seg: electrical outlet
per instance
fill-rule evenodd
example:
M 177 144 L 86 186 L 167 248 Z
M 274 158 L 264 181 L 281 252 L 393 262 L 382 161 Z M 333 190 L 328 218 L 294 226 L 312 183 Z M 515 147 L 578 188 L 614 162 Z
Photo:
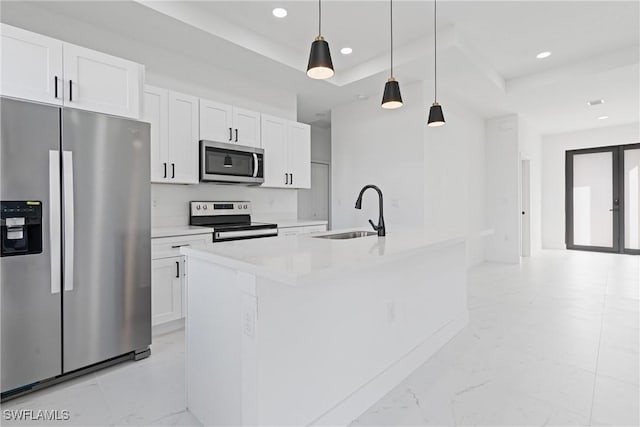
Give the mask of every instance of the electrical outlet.
M 153 199 L 155 200 L 152 200 L 152 207 L 157 208 L 157 200 Z
M 396 316 L 396 306 L 395 301 L 392 300 L 387 302 L 387 317 L 388 323 L 392 323 L 395 322 Z

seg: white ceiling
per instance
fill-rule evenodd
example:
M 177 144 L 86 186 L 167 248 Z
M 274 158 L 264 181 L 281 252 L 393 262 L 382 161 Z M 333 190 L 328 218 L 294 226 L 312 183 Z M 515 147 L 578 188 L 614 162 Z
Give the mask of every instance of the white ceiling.
M 485 117 L 514 113 L 520 113 L 544 134 L 638 122 L 640 98 L 640 1 L 462 1 L 440 0 L 438 4 L 438 35 L 439 99 L 446 111 L 447 100 L 461 102 Z M 146 1 L 107 2 L 44 2 L 31 4 L 111 31 L 201 59 L 208 64 L 246 75 L 253 75 L 262 82 L 297 93 L 299 120 L 327 125 L 328 119 L 316 116 L 337 105 L 354 101 L 358 93 L 379 98 L 389 72 L 389 2 L 362 0 L 357 1 L 323 0 L 323 34 L 331 46 L 336 75 L 331 81 L 314 81 L 305 77 L 308 49 L 317 32 L 317 1 Z M 396 0 L 394 6 L 395 75 L 402 84 L 422 79 L 431 84 L 433 77 L 433 2 Z M 284 20 L 273 17 L 271 11 L 275 6 L 287 8 L 289 14 Z M 19 13 L 19 6 L 3 1 L 3 14 Z M 605 104 L 587 108 L 586 100 L 605 98 Z M 534 55 L 545 50 L 553 51 L 551 57 L 538 61 Z M 349 56 L 342 56 L 338 50 L 348 45 L 355 51 Z M 609 115 L 609 120 L 596 120 L 597 115 Z

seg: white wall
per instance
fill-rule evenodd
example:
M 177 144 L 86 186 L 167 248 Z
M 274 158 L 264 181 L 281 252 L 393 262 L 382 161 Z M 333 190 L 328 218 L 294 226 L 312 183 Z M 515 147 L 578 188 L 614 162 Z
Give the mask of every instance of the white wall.
M 425 120 L 422 83 L 401 86 L 405 106 L 396 110 L 385 110 L 380 107 L 380 100 L 376 97 L 340 106 L 332 110 L 331 150 L 332 176 L 332 205 L 331 220 L 333 229 L 339 229 L 357 226 L 368 227 L 367 219 L 372 219 L 376 224 L 378 217 L 378 195 L 370 189 L 365 194 L 361 210 L 355 210 L 354 205 L 361 188 L 368 184 L 377 185 L 384 193 L 385 220 L 388 232 L 392 233 L 394 228 L 424 225 L 424 149 L 423 124 Z
M 578 132 L 566 133 L 543 136 L 542 141 L 542 244 L 543 248 L 552 248 L 561 249 L 565 248 L 565 151 L 570 150 L 603 146 L 620 145 L 640 142 L 640 123 L 594 129 Z
M 520 245 L 519 164 L 518 115 L 510 115 L 503 117 L 486 120 L 486 216 L 488 226 L 494 230 L 494 234 L 486 238 L 486 259 L 490 261 L 516 263 L 520 262 Z
M 380 108 L 379 98 L 353 102 L 332 110 L 332 159 L 333 201 L 332 218 L 334 229 L 367 225 L 367 219 L 377 220 L 377 201 L 374 194 L 366 194 L 362 212 L 353 209 L 360 187 L 369 183 L 377 184 L 385 193 L 385 221 L 390 234 L 395 229 L 409 227 L 424 227 L 437 240 L 474 234 L 486 228 L 484 208 L 485 200 L 485 128 L 483 119 L 460 105 L 449 103 L 443 106 L 447 125 L 439 128 L 426 127 L 427 110 L 426 95 L 431 96 L 432 86 L 426 87 L 420 82 L 401 86 L 405 105 L 401 109 L 388 111 Z M 471 239 L 467 246 L 468 265 L 476 264 L 484 261 L 484 242 L 480 239 Z
M 531 254 L 534 255 L 540 251 L 542 247 L 542 192 L 541 188 L 542 166 L 542 139 L 540 134 L 525 120 L 519 116 L 518 125 L 520 159 L 530 160 L 530 199 L 529 201 Z
M 485 203 L 485 127 L 483 119 L 458 104 L 448 103 L 442 107 L 446 122 L 445 126 L 430 128 L 426 126 L 424 114 L 421 120 L 424 124 L 424 223 L 427 230 L 436 238 L 444 238 L 465 235 L 472 235 L 486 228 L 484 207 Z M 472 238 L 467 241 L 467 259 L 470 266 L 484 261 L 484 238 Z M 432 94 L 432 86 L 425 85 L 425 100 Z

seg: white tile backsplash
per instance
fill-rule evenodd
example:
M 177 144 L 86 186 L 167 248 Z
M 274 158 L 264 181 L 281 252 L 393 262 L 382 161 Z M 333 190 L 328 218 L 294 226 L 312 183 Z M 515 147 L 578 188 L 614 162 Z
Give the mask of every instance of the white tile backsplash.
M 152 208 L 152 227 L 158 227 L 187 225 L 189 221 L 189 202 L 194 200 L 207 201 L 246 200 L 252 202 L 252 219 L 265 221 L 280 219 L 297 219 L 297 190 L 251 187 L 232 185 L 203 184 L 191 185 L 151 184 Z

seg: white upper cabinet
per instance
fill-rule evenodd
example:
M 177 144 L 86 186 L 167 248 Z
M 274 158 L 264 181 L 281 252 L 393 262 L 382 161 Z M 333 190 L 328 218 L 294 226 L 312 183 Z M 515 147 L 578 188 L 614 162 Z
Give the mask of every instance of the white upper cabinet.
M 0 24 L 1 56 L 1 76 L 0 91 L 2 95 L 53 104 L 62 105 L 63 53 L 63 45 L 61 41 L 4 24 Z
M 169 96 L 169 151 L 170 169 L 168 173 L 172 183 L 197 184 L 199 180 L 198 158 L 199 154 L 199 134 L 198 129 L 199 115 L 198 98 L 192 96 L 170 91 Z
M 136 63 L 7 25 L 1 23 L 2 71 L 0 91 L 3 95 L 24 99 L 138 119 L 140 115 L 140 103 L 142 83 L 144 78 L 144 67 Z
M 65 92 L 64 94 L 65 104 L 77 108 L 120 116 L 135 118 L 139 118 L 139 102 L 143 71 L 142 66 L 136 63 L 89 49 L 65 43 L 63 47 Z
M 288 168 L 290 172 L 290 177 L 291 185 L 296 188 L 303 188 L 307 189 L 311 188 L 311 157 L 310 134 L 310 126 L 306 124 L 295 122 L 289 122 L 287 127 L 288 133 L 287 137 L 288 149 Z
M 262 114 L 261 126 L 262 144 L 265 151 L 265 160 L 264 164 L 265 180 L 262 187 L 291 188 L 310 188 L 311 183 L 310 176 L 310 129 L 308 125 Z
M 198 158 L 199 154 L 198 123 L 198 98 L 157 87 L 146 85 L 144 89 L 144 98 L 142 119 L 151 123 L 151 181 L 159 183 L 188 184 L 197 184 L 199 180 Z
M 287 166 L 287 146 L 286 142 L 287 130 L 287 121 L 283 119 L 263 114 L 261 120 L 262 146 L 265 151 L 264 170 L 264 176 L 265 180 L 262 186 L 267 187 L 289 187 L 288 183 Z
M 260 136 L 260 113 L 217 102 L 204 99 L 200 99 L 200 139 L 218 142 L 223 142 L 255 147 L 261 147 Z
M 240 145 L 256 147 L 261 147 L 260 113 L 253 111 L 234 107 L 233 112 L 234 134 L 234 142 Z
M 169 91 L 165 89 L 152 86 L 146 85 L 144 90 L 142 114 L 141 119 L 150 123 L 151 167 L 151 182 L 164 182 L 168 181 L 167 168 L 169 161 L 168 116 L 169 112 L 168 103 Z
M 200 99 L 200 139 L 218 142 L 226 142 L 231 143 L 234 137 L 233 126 L 233 106 L 203 99 Z

